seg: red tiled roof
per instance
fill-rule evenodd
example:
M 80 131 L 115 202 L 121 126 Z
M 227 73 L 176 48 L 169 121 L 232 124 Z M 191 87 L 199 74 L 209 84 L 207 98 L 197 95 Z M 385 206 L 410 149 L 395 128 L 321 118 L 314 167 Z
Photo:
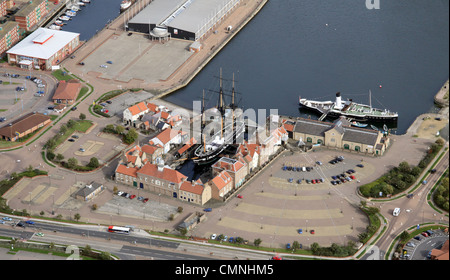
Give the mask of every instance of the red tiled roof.
M 152 103 L 148 103 L 147 106 L 150 111 L 155 112 L 155 113 L 159 111 L 159 107 L 156 105 Z
M 137 173 L 146 175 L 164 180 L 174 183 L 178 183 L 182 182 L 183 179 L 187 179 L 187 177 L 182 174 L 176 170 L 175 170 L 168 168 L 163 168 L 163 170 L 158 172 L 158 168 L 156 164 L 146 163 Z
M 164 145 L 179 134 L 179 133 L 184 134 L 186 133 L 178 130 L 176 130 L 169 128 L 167 128 L 164 130 L 155 137 L 156 138 L 160 140 Z
M 231 183 L 232 178 L 227 171 L 222 171 L 215 177 L 210 181 L 220 190 L 226 186 L 230 181 Z
M 181 184 L 180 189 L 181 190 L 199 195 L 200 195 L 203 193 L 204 187 L 202 184 L 195 183 L 187 181 L 186 181 Z
M 142 151 L 146 153 L 147 154 L 152 154 L 159 148 L 161 147 L 154 145 L 147 145 L 147 144 L 142 146 Z
M 134 167 L 128 167 L 122 164 L 120 164 L 117 166 L 116 173 L 118 173 L 134 177 L 137 177 L 137 174 L 138 168 Z
M 73 79 L 73 80 L 64 81 L 64 80 L 60 81 L 58 85 L 52 98 L 54 100 L 76 100 L 76 99 L 81 88 L 81 83 L 77 80 Z
M 148 108 L 145 104 L 145 102 L 141 102 L 128 108 L 132 115 L 136 115 L 147 110 L 148 110 Z

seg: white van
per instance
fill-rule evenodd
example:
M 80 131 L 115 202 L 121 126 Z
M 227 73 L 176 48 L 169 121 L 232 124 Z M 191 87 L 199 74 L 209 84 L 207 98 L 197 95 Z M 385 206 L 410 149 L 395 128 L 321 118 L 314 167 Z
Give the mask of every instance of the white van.
M 302 167 L 302 171 L 305 172 L 306 172 L 306 167 Z
M 401 209 L 399 208 L 395 208 L 393 212 L 393 216 L 398 216 L 400 212 Z

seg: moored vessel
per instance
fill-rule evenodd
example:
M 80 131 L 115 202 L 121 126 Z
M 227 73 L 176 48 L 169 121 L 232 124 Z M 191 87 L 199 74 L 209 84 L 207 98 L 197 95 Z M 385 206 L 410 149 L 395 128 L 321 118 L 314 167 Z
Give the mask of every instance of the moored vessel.
M 318 101 L 303 99 L 299 96 L 299 106 L 310 109 L 322 114 L 319 120 L 322 120 L 328 116 L 336 118 L 342 116 L 358 121 L 398 121 L 398 113 L 389 111 L 390 110 L 373 108 L 370 100 L 370 105 L 363 104 L 354 102 L 351 98 L 346 101 L 342 100 L 340 92 L 337 92 L 335 101 Z M 371 92 L 369 92 L 370 99 L 371 101 Z

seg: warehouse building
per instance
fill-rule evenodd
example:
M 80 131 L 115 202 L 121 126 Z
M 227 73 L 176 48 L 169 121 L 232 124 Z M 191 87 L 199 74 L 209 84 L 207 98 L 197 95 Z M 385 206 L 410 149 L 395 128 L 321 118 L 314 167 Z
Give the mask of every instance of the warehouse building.
M 176 38 L 197 41 L 207 34 L 215 25 L 219 23 L 239 4 L 240 0 L 154 0 L 145 8 L 133 18 L 129 20 L 126 27 L 131 31 L 149 34 L 151 38 L 165 39 L 170 38 Z

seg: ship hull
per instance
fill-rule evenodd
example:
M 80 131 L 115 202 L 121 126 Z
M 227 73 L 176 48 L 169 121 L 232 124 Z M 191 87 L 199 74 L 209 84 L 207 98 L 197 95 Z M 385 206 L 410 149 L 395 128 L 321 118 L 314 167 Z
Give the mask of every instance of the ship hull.
M 210 151 L 204 152 L 204 145 L 200 145 L 195 149 L 194 154 L 192 159 L 195 164 L 202 165 L 207 164 L 213 162 L 221 154 L 233 143 L 235 139 L 239 139 L 245 131 L 245 124 L 241 122 L 236 124 L 237 128 L 233 132 L 227 139 L 225 139 L 224 143 L 219 146 L 215 149 Z M 230 125 L 225 128 L 224 133 L 228 130 L 232 126 Z

